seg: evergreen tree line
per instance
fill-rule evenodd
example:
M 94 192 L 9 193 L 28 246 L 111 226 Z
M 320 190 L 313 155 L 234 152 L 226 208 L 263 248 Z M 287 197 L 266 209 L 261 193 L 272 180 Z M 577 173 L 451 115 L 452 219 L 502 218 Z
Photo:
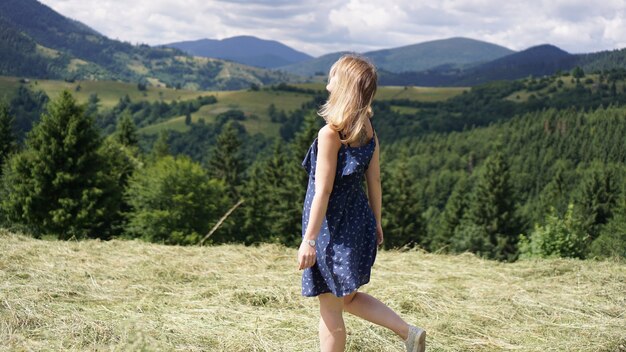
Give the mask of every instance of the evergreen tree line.
M 480 128 L 459 132 L 426 134 L 414 140 L 387 144 L 380 139 L 383 188 L 383 227 L 386 235 L 385 248 L 419 245 L 430 251 L 456 252 L 471 251 L 487 258 L 512 261 L 522 256 L 572 256 L 582 258 L 626 255 L 625 196 L 626 129 L 625 108 L 611 107 L 592 111 L 551 109 L 527 113 Z M 198 244 L 232 206 L 243 200 L 205 243 L 235 242 L 249 244 L 267 241 L 296 245 L 300 241 L 302 209 L 307 177 L 300 163 L 323 122 L 312 110 L 304 116 L 301 130 L 288 142 L 277 139 L 249 165 L 243 157 L 244 141 L 240 125 L 231 119 L 219 119 L 219 130 L 211 157 L 203 164 L 185 155 L 172 155 L 170 142 L 163 133 L 148 154 L 137 147 L 136 128 L 131 118 L 121 118 L 113 135 L 102 137 L 93 117 L 77 104 L 69 92 L 64 92 L 49 108 L 26 138 L 25 148 L 16 151 L 10 128 L 3 128 L 2 164 L 1 213 L 5 226 L 23 228 L 36 235 L 51 234 L 61 238 L 82 237 L 128 237 L 175 244 Z M 15 120 L 5 107 L 0 122 L 7 127 Z M 376 115 L 374 126 L 385 125 Z
M 142 153 L 137 144 L 138 138 L 136 127 L 129 116 L 121 118 L 114 134 L 103 137 L 92 116 L 85 111 L 85 106 L 78 105 L 69 91 L 64 91 L 58 98 L 50 102 L 41 118 L 28 133 L 23 148 L 19 148 L 13 129 L 14 119 L 5 105 L 0 110 L 0 162 L 2 180 L 0 190 L 0 221 L 5 226 L 27 231 L 37 237 L 52 235 L 60 239 L 79 238 L 143 238 L 150 241 L 174 244 L 196 244 L 217 221 L 222 212 L 238 194 L 238 183 L 244 166 L 239 158 L 231 158 L 233 148 L 238 142 L 233 124 L 227 124 L 219 139 L 219 147 L 210 165 L 220 165 L 208 170 L 187 156 L 172 156 L 165 141 L 159 139 L 150 154 Z
M 586 83 L 579 78 L 573 78 L 567 73 L 537 79 L 531 78 L 524 80 L 491 82 L 474 87 L 470 90 L 444 101 L 436 102 L 427 102 L 405 99 L 394 99 L 374 102 L 373 106 L 375 113 L 381 122 L 377 125 L 381 130 L 381 135 L 392 141 L 404 139 L 412 139 L 417 136 L 435 132 L 444 133 L 454 131 L 461 131 L 490 124 L 499 121 L 507 120 L 517 115 L 549 108 L 564 109 L 573 108 L 588 111 L 594 110 L 602 106 L 622 106 L 626 104 L 626 85 L 624 81 L 624 70 L 612 70 L 600 73 L 597 80 Z M 531 94 L 526 102 L 506 98 L 518 91 L 527 91 Z M 404 106 L 417 108 L 416 112 L 410 115 L 393 111 L 392 106 Z M 563 80 L 574 80 L 575 85 L 570 88 L 564 86 Z M 551 86 L 545 93 L 538 90 Z M 586 77 L 583 71 L 581 77 Z
M 235 242 L 251 243 L 270 240 L 293 244 L 293 230 L 298 228 L 301 216 L 300 193 L 295 182 L 285 182 L 294 176 L 303 184 L 303 171 L 292 162 L 293 155 L 278 140 L 272 146 L 274 154 L 257 153 L 257 163 L 251 168 L 245 164 L 241 134 L 243 127 L 233 119 L 217 118 L 218 135 L 210 157 L 204 165 L 185 155 L 173 155 L 166 133 L 160 134 L 149 153 L 143 153 L 138 146 L 139 137 L 133 119 L 128 115 L 120 117 L 114 134 L 103 137 L 91 114 L 86 112 L 87 106 L 78 105 L 69 91 L 65 91 L 48 105 L 45 112 L 27 135 L 23 148 L 18 147 L 12 126 L 15 120 L 5 105 L 2 111 L 2 180 L 0 190 L 0 216 L 3 226 L 26 231 L 38 237 L 51 235 L 61 239 L 78 238 L 141 238 L 151 241 L 173 244 L 197 244 L 219 220 L 226 210 L 241 199 L 246 200 L 206 243 Z M 273 210 L 277 207 L 282 210 L 277 213 L 264 214 L 267 209 Z M 290 229 L 291 235 L 287 236 L 283 229 Z M 301 146 L 307 143 L 299 139 Z M 252 177 L 247 178 L 248 170 Z
M 380 156 L 388 174 L 383 177 L 383 188 L 388 195 L 383 201 L 383 228 L 401 233 L 388 241 L 389 246 L 413 242 L 431 251 L 458 252 L 467 250 L 491 258 L 511 261 L 523 256 L 542 256 L 559 255 L 583 258 L 613 256 L 626 256 L 625 190 L 626 172 L 626 109 L 611 107 L 588 112 L 573 109 L 565 110 L 550 109 L 526 114 L 482 128 L 445 134 L 429 134 L 416 140 L 392 144 Z M 413 203 L 412 217 L 406 220 L 406 214 L 393 209 L 404 209 Z M 410 185 L 402 184 L 405 179 L 411 180 Z M 538 245 L 541 241 L 554 243 Z
M 4 75 L 36 77 L 59 77 L 65 70 L 70 61 L 70 56 L 61 54 L 54 58 L 43 55 L 37 51 L 37 44 L 34 40 L 18 30 L 12 27 L 11 23 L 0 15 L 0 74 Z
M 133 102 L 127 94 L 120 98 L 117 104 L 112 108 L 104 111 L 100 111 L 99 106 L 99 97 L 94 93 L 88 99 L 87 111 L 92 114 L 95 114 L 98 127 L 106 134 L 112 134 L 121 115 L 129 115 L 137 127 L 143 127 L 178 116 L 185 116 L 190 118 L 190 114 L 195 112 L 205 105 L 214 104 L 218 101 L 215 96 L 199 96 L 195 99 L 184 101 L 179 101 L 175 100 L 170 103 L 159 101 L 150 102 L 148 101 L 139 101 Z

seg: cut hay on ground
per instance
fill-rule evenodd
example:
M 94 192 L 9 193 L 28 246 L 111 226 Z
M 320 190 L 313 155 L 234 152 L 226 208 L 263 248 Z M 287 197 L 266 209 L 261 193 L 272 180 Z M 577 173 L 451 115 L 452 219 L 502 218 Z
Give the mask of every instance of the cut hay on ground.
M 318 299 L 302 297 L 300 291 L 301 272 L 297 270 L 296 249 L 267 244 L 256 247 L 233 245 L 206 247 L 167 246 L 136 241 L 44 241 L 0 230 L 0 350 L 15 351 L 47 350 L 286 351 L 318 351 Z M 379 251 L 370 282 L 361 288 L 387 304 L 409 322 L 425 328 L 430 351 L 626 351 L 626 264 L 615 261 L 598 262 L 563 259 L 528 261 L 507 264 L 484 260 L 467 253 L 455 256 L 411 251 Z M 345 313 L 348 334 L 347 351 L 403 351 L 402 341 L 390 331 Z

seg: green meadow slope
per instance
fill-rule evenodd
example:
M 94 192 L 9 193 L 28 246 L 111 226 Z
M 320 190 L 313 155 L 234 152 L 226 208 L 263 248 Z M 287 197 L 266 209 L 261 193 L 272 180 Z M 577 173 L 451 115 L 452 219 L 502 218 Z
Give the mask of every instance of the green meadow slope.
M 33 350 L 151 350 L 220 351 L 318 351 L 318 300 L 300 295 L 301 272 L 297 270 L 296 249 L 270 244 L 257 246 L 225 245 L 206 247 L 167 246 L 136 241 L 114 240 L 106 242 L 94 240 L 72 241 L 39 240 L 0 229 L 0 350 L 12 351 Z M 382 300 L 409 322 L 425 327 L 430 351 L 625 351 L 626 263 L 558 259 L 502 263 L 481 259 L 471 254 L 451 255 L 428 253 L 419 250 L 393 251 L 380 250 L 373 268 L 371 281 L 360 289 Z M 347 351 L 403 351 L 403 343 L 390 331 L 345 313 L 348 334 Z
M 78 102 L 82 104 L 87 102 L 91 94 L 97 94 L 100 100 L 100 108 L 107 109 L 114 107 L 123 96 L 128 95 L 132 101 L 163 101 L 169 103 L 176 100 L 182 101 L 195 99 L 199 96 L 215 96 L 218 100 L 216 104 L 205 105 L 191 115 L 193 123 L 203 118 L 206 122 L 213 122 L 218 114 L 231 110 L 242 110 L 247 118 L 242 124 L 250 134 L 261 133 L 267 136 L 276 136 L 281 125 L 279 122 L 272 122 L 267 110 L 272 103 L 278 109 L 289 113 L 299 108 L 302 104 L 311 100 L 314 95 L 301 92 L 262 89 L 254 91 L 249 89 L 216 91 L 200 91 L 149 86 L 146 91 L 140 91 L 136 84 L 126 83 L 118 81 L 97 81 L 79 80 L 72 82 L 57 80 L 32 79 L 22 84 L 19 77 L 0 76 L 0 101 L 12 99 L 19 86 L 23 85 L 33 90 L 42 90 L 53 100 L 65 89 L 70 90 Z M 376 96 L 376 100 L 405 99 L 430 102 L 441 101 L 462 93 L 466 88 L 409 87 L 395 86 L 380 86 Z M 185 122 L 185 116 L 181 115 L 140 129 L 140 133 L 155 134 L 164 129 L 185 132 L 190 128 Z M 324 90 L 326 83 L 312 83 L 308 84 L 292 84 L 296 87 L 315 90 Z M 397 106 L 396 109 L 402 112 L 411 113 L 415 108 Z

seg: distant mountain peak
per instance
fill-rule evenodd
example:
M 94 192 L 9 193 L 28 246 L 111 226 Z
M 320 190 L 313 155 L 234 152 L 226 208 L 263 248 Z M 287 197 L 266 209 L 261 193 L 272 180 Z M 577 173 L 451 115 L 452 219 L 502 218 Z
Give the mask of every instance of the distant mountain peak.
M 546 44 L 541 44 L 529 47 L 523 51 L 530 52 L 551 52 L 560 53 L 564 54 L 571 55 L 571 54 L 564 50 L 556 46 L 551 44 L 545 43 Z
M 241 35 L 232 37 L 220 39 L 204 39 L 166 44 L 163 46 L 173 47 L 184 51 L 192 55 L 198 56 L 224 59 L 234 61 L 248 65 L 266 68 L 273 68 L 290 64 L 294 64 L 311 59 L 312 56 L 293 49 L 275 40 L 268 40 L 249 35 Z
M 443 65 L 454 67 L 463 67 L 490 61 L 514 53 L 514 51 L 499 45 L 473 39 L 461 37 L 454 37 L 450 38 L 434 40 L 397 47 L 366 52 L 362 54 L 372 60 L 379 69 L 395 73 L 408 72 L 418 72 L 434 68 Z M 328 59 L 336 57 L 338 53 L 332 53 L 295 65 L 280 67 L 281 70 L 301 75 L 311 75 L 317 72 L 327 72 L 332 62 Z

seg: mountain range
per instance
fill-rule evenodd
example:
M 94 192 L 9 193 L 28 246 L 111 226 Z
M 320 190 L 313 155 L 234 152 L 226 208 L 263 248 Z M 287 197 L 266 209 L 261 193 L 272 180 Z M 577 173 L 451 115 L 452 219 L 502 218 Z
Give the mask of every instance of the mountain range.
M 0 5 L 0 75 L 6 75 L 58 79 L 85 79 L 100 80 L 105 79 L 137 82 L 145 81 L 154 85 L 209 90 L 222 90 L 247 88 L 252 84 L 262 85 L 283 82 L 299 82 L 300 78 L 292 74 L 253 67 L 231 61 L 193 56 L 174 48 L 152 47 L 144 44 L 137 45 L 110 39 L 78 21 L 67 18 L 35 0 L 1 0 Z
M 486 42 L 462 37 L 448 38 L 388 49 L 360 53 L 371 59 L 378 68 L 392 73 L 409 72 L 419 72 L 445 64 L 458 68 L 470 66 L 490 61 L 515 53 L 514 51 L 504 47 Z M 299 75 L 310 75 L 316 72 L 327 72 L 331 64 L 344 52 L 328 54 L 306 62 L 279 67 L 279 69 Z
M 176 48 L 195 56 L 199 56 L 217 58 L 229 60 L 252 66 L 267 68 L 274 68 L 294 64 L 314 58 L 309 55 L 293 49 L 275 40 L 266 40 L 251 36 L 234 36 L 236 37 L 226 38 L 221 40 L 205 39 L 190 41 L 177 42 L 163 45 L 163 46 Z
M 240 36 L 218 40 L 205 39 L 154 46 L 136 45 L 108 38 L 82 23 L 66 17 L 35 0 L 1 0 L 0 5 L 0 75 L 62 79 L 118 80 L 192 89 L 213 90 L 239 89 L 282 82 L 291 83 L 323 79 L 330 67 L 345 51 L 313 57 L 276 41 L 247 36 Z M 586 70 L 602 70 L 626 67 L 626 49 L 584 54 L 570 54 L 553 45 L 543 44 L 517 52 L 495 44 L 468 38 L 455 37 L 393 48 L 362 53 L 375 63 L 379 71 L 380 85 L 470 86 L 488 81 L 547 75 L 579 66 Z

